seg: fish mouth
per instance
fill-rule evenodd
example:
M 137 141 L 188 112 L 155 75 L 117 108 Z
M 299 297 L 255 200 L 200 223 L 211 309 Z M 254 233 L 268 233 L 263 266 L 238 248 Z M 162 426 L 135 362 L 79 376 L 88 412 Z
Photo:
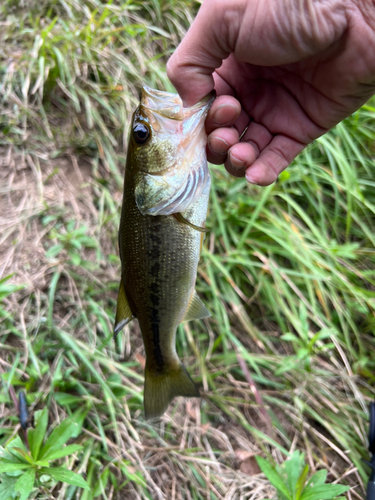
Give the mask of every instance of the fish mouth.
M 184 117 L 182 101 L 178 94 L 171 93 L 154 89 L 151 88 L 145 85 L 142 89 L 141 99 L 140 103 L 141 107 L 154 113 L 173 120 L 182 121 Z
M 189 107 L 183 107 L 183 102 L 178 94 L 153 89 L 147 86 L 143 86 L 139 109 L 139 113 L 147 118 L 154 130 L 161 134 L 166 133 L 183 137 L 179 146 L 183 146 L 191 141 L 195 142 L 194 137 L 202 137 L 202 128 L 204 131 L 204 123 L 209 109 L 216 96 L 216 92 L 213 90 L 200 101 L 194 105 Z

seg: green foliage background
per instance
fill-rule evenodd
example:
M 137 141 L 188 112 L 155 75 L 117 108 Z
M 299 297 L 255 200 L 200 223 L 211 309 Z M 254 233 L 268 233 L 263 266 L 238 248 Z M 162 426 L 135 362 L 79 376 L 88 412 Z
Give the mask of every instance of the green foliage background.
M 203 387 L 202 403 L 177 399 L 160 423 L 145 422 L 142 415 L 143 349 L 137 324 L 131 326 L 113 342 L 112 330 L 119 277 L 117 239 L 128 126 L 142 83 L 172 91 L 165 72 L 165 63 L 191 21 L 200 4 L 189 0 L 102 1 L 96 0 L 5 1 L 0 8 L 0 39 L 3 52 L 0 58 L 0 225 L 0 361 L 2 388 L 0 395 L 0 444 L 6 444 L 18 431 L 18 421 L 8 388 L 25 389 L 32 411 L 49 407 L 49 428 L 81 409 L 88 412 L 80 435 L 73 441 L 84 447 L 60 463 L 85 477 L 92 491 L 56 483 L 52 490 L 33 489 L 34 498 L 111 498 L 262 499 L 273 494 L 266 481 L 250 467 L 255 452 L 279 463 L 294 449 L 304 450 L 311 470 L 328 469 L 328 482 L 339 480 L 352 486 L 347 498 L 363 498 L 368 471 L 361 458 L 367 458 L 367 406 L 374 397 L 375 367 L 375 235 L 374 106 L 372 101 L 308 148 L 272 187 L 258 188 L 229 176 L 222 167 L 211 167 L 213 185 L 207 226 L 211 228 L 203 246 L 197 289 L 213 316 L 210 320 L 185 324 L 180 327 L 176 346 L 192 376 Z

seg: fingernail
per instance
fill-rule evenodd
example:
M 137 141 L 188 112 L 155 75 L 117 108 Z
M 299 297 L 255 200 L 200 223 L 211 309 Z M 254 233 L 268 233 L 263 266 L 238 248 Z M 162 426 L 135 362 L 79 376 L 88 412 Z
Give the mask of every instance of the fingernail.
M 246 164 L 246 161 L 238 159 L 238 158 L 232 155 L 230 155 L 230 162 L 233 167 L 237 169 L 243 168 Z
M 244 177 L 246 168 L 246 162 L 239 159 L 230 155 L 225 165 L 228 172 L 232 175 L 239 178 Z
M 223 104 L 218 107 L 215 112 L 213 116 L 213 122 L 219 125 L 225 125 L 235 120 L 238 114 L 238 108 L 230 104 Z
M 229 145 L 225 140 L 221 138 L 216 137 L 208 140 L 208 145 L 211 151 L 215 154 L 226 154 L 230 146 Z
M 260 186 L 259 185 L 258 181 L 255 180 L 251 174 L 252 173 L 246 173 L 246 180 L 251 184 L 256 185 Z

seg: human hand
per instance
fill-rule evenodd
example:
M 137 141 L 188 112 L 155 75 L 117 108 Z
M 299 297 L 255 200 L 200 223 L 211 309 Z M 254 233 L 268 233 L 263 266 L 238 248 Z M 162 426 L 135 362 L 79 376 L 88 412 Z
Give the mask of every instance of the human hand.
M 168 63 L 167 73 L 186 105 L 194 104 L 215 87 L 218 97 L 212 105 L 206 121 L 208 137 L 208 160 L 216 164 L 225 163 L 226 170 L 239 178 L 245 175 L 249 182 L 264 186 L 273 183 L 279 175 L 306 146 L 356 110 L 375 93 L 375 5 L 372 0 L 273 0 L 205 0 L 190 29 Z

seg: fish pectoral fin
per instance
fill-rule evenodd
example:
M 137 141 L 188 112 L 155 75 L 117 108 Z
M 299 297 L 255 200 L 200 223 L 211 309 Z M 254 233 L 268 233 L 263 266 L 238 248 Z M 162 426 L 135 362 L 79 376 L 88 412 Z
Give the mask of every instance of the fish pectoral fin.
M 197 226 L 190 222 L 180 213 L 175 213 L 171 215 L 179 222 L 189 226 L 190 227 L 202 233 L 204 233 L 208 232 L 208 229 L 204 227 Z
M 190 302 L 189 307 L 183 321 L 188 321 L 196 319 L 201 319 L 206 318 L 211 316 L 210 312 L 207 309 L 197 294 L 198 293 L 194 290 L 192 298 Z
M 124 326 L 130 322 L 134 317 L 128 302 L 122 279 L 121 279 L 118 296 L 117 303 L 116 316 L 114 330 L 114 339 L 121 330 L 122 330 Z
M 167 367 L 160 373 L 149 368 L 146 361 L 145 375 L 144 396 L 144 402 L 145 418 L 150 419 L 160 417 L 167 409 L 169 404 L 176 396 L 193 397 L 200 397 L 200 393 L 198 388 L 193 381 L 183 365 L 180 361 L 177 367 Z

